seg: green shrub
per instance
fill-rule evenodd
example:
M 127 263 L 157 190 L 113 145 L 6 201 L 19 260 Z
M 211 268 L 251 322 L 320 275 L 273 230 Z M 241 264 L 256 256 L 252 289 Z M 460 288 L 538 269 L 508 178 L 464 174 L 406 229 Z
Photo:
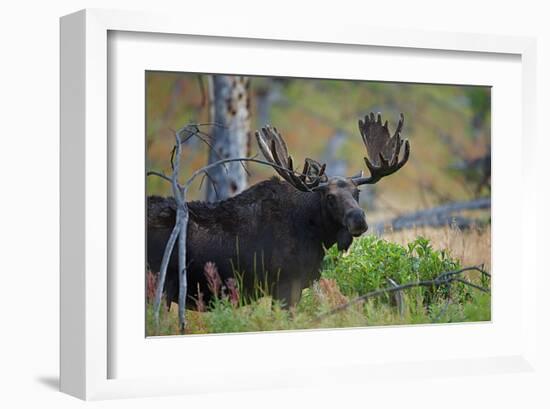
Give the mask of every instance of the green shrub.
M 263 289 L 252 299 L 244 301 L 240 295 L 239 279 L 220 290 L 205 312 L 188 311 L 186 333 L 222 333 L 320 328 L 329 328 L 445 322 L 484 321 L 491 320 L 490 307 L 491 301 L 490 294 L 482 293 L 456 281 L 447 287 L 414 287 L 401 292 L 404 307 L 400 310 L 396 306 L 395 295 L 384 295 L 356 303 L 340 312 L 319 318 L 336 307 L 371 291 L 389 287 L 389 279 L 399 284 L 435 279 L 440 273 L 461 269 L 460 261 L 449 256 L 447 252 L 434 249 L 426 238 L 420 237 L 404 246 L 371 236 L 364 236 L 355 240 L 347 254 L 339 253 L 335 246 L 327 250 L 320 279 L 310 287 L 303 290 L 300 302 L 294 307 L 286 310 Z M 155 333 L 152 306 L 148 305 L 147 312 L 148 335 L 177 333 L 177 314 L 174 307 L 169 313 L 163 305 L 159 331 Z M 212 263 L 207 270 L 212 280 L 217 274 L 217 268 Z M 469 279 L 479 285 L 490 286 L 490 282 L 478 280 L 473 274 Z
M 412 282 L 434 279 L 443 272 L 452 271 L 461 268 L 459 261 L 449 256 L 446 251 L 434 250 L 427 239 L 420 237 L 404 246 L 381 239 L 374 236 L 364 236 L 354 241 L 347 255 L 341 255 L 335 246 L 328 250 L 324 262 L 321 277 L 335 279 L 344 295 L 352 297 L 390 286 L 390 279 L 399 285 Z M 448 295 L 445 287 L 436 288 L 424 287 L 406 290 L 410 294 L 416 294 L 426 304 L 433 302 L 436 298 Z M 462 284 L 453 283 L 453 297 L 458 297 L 458 301 L 464 301 L 469 292 Z

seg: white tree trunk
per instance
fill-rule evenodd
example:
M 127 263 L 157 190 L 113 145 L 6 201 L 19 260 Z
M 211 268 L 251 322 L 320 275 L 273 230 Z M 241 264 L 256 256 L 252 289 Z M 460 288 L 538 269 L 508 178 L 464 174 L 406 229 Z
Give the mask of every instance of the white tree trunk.
M 209 156 L 209 164 L 222 159 L 244 157 L 248 154 L 250 138 L 250 113 L 249 78 L 241 76 L 235 76 L 213 75 L 211 83 L 213 94 L 213 106 L 214 110 L 213 121 L 222 126 L 214 126 L 212 146 Z M 241 192 L 247 187 L 247 175 L 242 165 L 238 162 L 228 163 L 224 166 L 218 166 L 208 172 L 215 185 L 209 180 L 207 192 L 207 201 L 212 202 L 225 199 Z

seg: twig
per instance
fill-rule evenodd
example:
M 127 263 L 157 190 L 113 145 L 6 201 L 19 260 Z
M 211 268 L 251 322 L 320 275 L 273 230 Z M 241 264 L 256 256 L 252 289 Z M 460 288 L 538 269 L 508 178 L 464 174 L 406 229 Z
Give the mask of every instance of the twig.
M 210 182 L 211 183 L 217 198 L 219 198 L 219 194 L 217 188 L 217 183 L 211 176 L 207 171 L 205 171 L 203 176 L 199 185 L 199 190 L 201 190 L 205 178 L 208 178 Z
M 164 173 L 152 170 L 148 171 L 147 172 L 147 176 L 153 176 L 151 175 L 157 176 L 169 182 L 171 182 L 171 178 L 164 174 Z
M 223 159 L 221 155 L 212 144 L 202 138 L 201 135 L 211 138 L 212 137 L 208 134 L 204 132 L 200 131 L 198 131 L 197 136 L 199 136 L 203 142 L 207 144 L 210 148 L 216 155 L 219 159 Z M 248 176 L 249 177 L 251 176 L 250 173 L 242 161 L 240 164 L 243 169 Z M 229 172 L 227 167 L 226 164 L 223 164 L 226 174 Z M 214 179 L 210 178 L 211 182 L 212 181 Z
M 170 157 L 170 161 L 171 169 L 174 169 L 174 157 L 176 150 L 176 146 L 174 146 L 171 151 Z M 173 133 L 177 134 L 176 132 Z
M 464 279 L 457 277 L 456 277 L 452 280 L 460 282 L 471 287 L 479 290 L 483 292 L 490 293 L 490 290 L 488 289 L 472 283 Z
M 215 126 L 223 128 L 227 128 L 228 127 L 220 123 L 212 121 L 208 121 L 210 122 L 196 123 L 192 123 L 188 125 L 198 127 L 203 126 Z
M 479 266 L 473 266 L 462 268 L 458 270 L 455 270 L 447 272 L 440 274 L 440 277 L 451 276 L 457 275 L 468 271 L 476 271 L 480 273 L 482 275 L 488 278 L 491 278 L 491 274 L 483 270 L 483 265 Z
M 226 126 L 213 122 L 209 122 L 205 123 L 196 123 L 189 124 L 182 128 L 177 131 L 171 128 L 170 129 L 175 135 L 179 135 L 181 144 L 187 142 L 191 137 L 196 136 L 212 150 L 218 158 L 222 159 L 221 155 L 210 142 L 208 139 L 212 139 L 211 135 L 201 131 L 199 128 L 201 126 L 216 126 L 224 128 Z M 170 161 L 172 169 L 174 166 L 173 159 L 174 157 L 175 146 L 172 148 Z M 182 141 L 181 136 L 185 132 L 188 134 Z M 227 174 L 228 170 L 224 163 L 224 168 Z

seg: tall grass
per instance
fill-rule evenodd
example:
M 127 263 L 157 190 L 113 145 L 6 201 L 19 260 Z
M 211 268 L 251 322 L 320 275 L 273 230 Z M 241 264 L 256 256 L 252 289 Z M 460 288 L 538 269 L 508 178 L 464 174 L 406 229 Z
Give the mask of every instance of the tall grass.
M 209 306 L 200 307 L 198 311 L 188 311 L 186 334 L 227 333 L 326 328 L 358 327 L 388 325 L 484 321 L 491 320 L 491 304 L 490 294 L 480 292 L 460 283 L 454 283 L 448 287 L 416 287 L 402 292 L 398 300 L 394 294 L 382 296 L 353 304 L 341 312 L 325 315 L 336 307 L 370 291 L 388 287 L 391 282 L 399 284 L 433 279 L 443 272 L 456 270 L 463 266 L 463 260 L 456 255 L 456 247 L 443 247 L 439 241 L 420 236 L 408 241 L 404 240 L 399 243 L 372 236 L 364 236 L 355 240 L 348 252 L 343 254 L 334 247 L 328 250 L 324 261 L 320 279 L 304 290 L 300 301 L 295 307 L 287 308 L 264 291 L 246 302 L 241 298 L 237 279 L 225 285 L 222 291 L 219 287 L 214 291 L 217 295 Z M 158 332 L 153 319 L 152 306 L 147 303 L 147 335 L 178 334 L 177 315 L 176 308 L 162 310 Z M 476 284 L 491 285 L 474 274 L 467 278 Z M 213 275 L 215 266 L 209 265 L 205 270 L 207 274 Z M 447 235 L 460 233 L 449 231 Z M 217 282 L 213 276 L 211 283 Z

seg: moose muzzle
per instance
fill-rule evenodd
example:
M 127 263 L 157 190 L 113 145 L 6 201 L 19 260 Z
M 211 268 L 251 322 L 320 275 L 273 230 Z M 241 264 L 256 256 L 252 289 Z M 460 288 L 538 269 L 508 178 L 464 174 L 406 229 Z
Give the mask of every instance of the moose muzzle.
M 344 218 L 345 225 L 350 234 L 357 237 L 364 233 L 368 228 L 366 221 L 366 217 L 364 212 L 361 208 L 357 208 L 347 211 Z

